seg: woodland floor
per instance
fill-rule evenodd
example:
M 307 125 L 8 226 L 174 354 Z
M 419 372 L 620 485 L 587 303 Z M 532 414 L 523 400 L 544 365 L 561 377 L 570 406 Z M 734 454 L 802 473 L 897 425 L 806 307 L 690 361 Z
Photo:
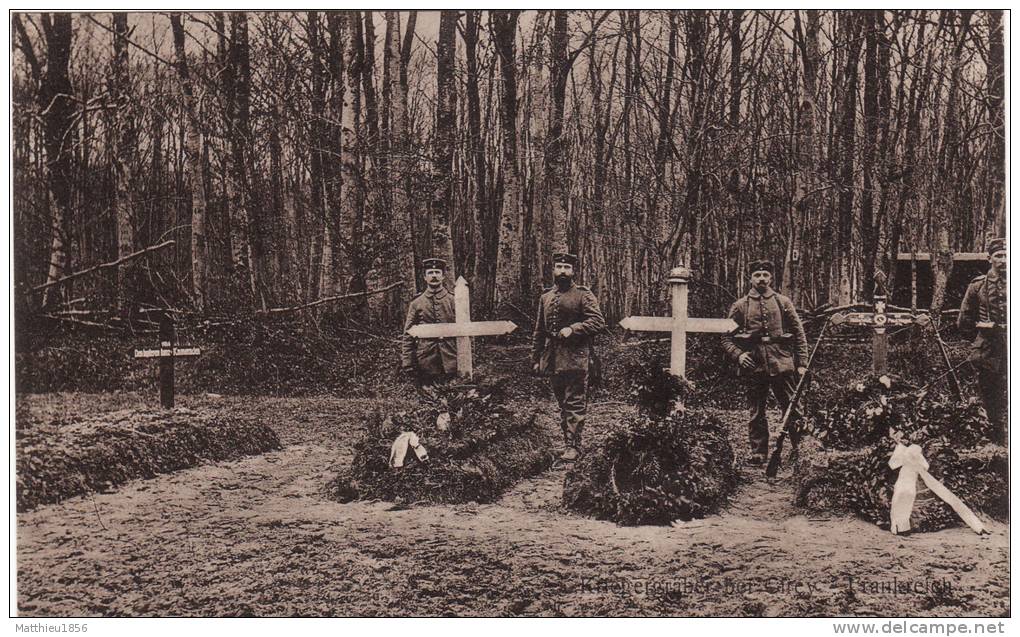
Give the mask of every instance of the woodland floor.
M 79 497 L 17 515 L 17 611 L 20 616 L 401 616 L 413 615 L 523 616 L 1000 616 L 1009 614 L 1009 525 L 986 520 L 992 535 L 981 538 L 965 527 L 901 538 L 852 517 L 809 517 L 792 505 L 794 487 L 787 468 L 771 483 L 760 468 L 746 468 L 742 411 L 719 411 L 730 425 L 744 480 L 722 514 L 676 527 L 623 527 L 578 516 L 561 507 L 562 467 L 519 484 L 495 504 L 403 507 L 380 501 L 342 504 L 325 499 L 322 486 L 348 461 L 368 415 L 378 408 L 392 409 L 394 401 L 377 399 L 220 397 L 181 395 L 177 405 L 194 409 L 222 410 L 260 418 L 278 430 L 284 450 L 131 482 L 114 491 Z M 46 414 L 99 412 L 152 403 L 151 393 L 18 395 L 35 412 Z M 588 431 L 603 429 L 626 407 L 614 402 L 591 403 Z M 551 397 L 525 406 L 543 408 L 542 423 L 555 430 Z

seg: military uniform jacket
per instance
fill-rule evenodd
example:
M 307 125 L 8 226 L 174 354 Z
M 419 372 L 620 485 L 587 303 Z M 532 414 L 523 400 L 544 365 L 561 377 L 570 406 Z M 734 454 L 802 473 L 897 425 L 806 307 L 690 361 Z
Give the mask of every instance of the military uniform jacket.
M 427 339 L 417 339 L 407 334 L 407 330 L 417 324 L 451 323 L 455 322 L 455 312 L 454 295 L 442 286 L 436 293 L 428 289 L 409 303 L 404 326 L 401 362 L 403 368 L 416 368 L 422 372 L 430 374 L 455 373 L 457 369 L 457 354 L 455 338 Z
M 793 371 L 798 367 L 807 365 L 808 353 L 806 334 L 793 303 L 789 298 L 770 289 L 762 295 L 752 288 L 748 294 L 734 302 L 727 316 L 738 324 L 738 329 L 744 332 L 756 332 L 773 340 L 768 343 L 756 342 L 748 349 L 755 361 L 754 376 L 774 376 Z M 722 337 L 722 346 L 729 357 L 739 366 L 739 357 L 745 351 L 732 335 L 727 334 Z M 785 333 L 793 333 L 793 343 L 785 343 L 776 339 Z
M 604 329 L 605 321 L 594 293 L 584 286 L 573 285 L 562 293 L 557 286 L 548 290 L 540 297 L 533 341 L 533 361 L 539 364 L 540 373 L 548 373 L 571 371 L 587 371 L 590 350 L 594 335 Z M 565 340 L 559 336 L 560 330 L 569 326 L 574 332 Z
M 971 335 L 976 331 L 977 335 L 973 343 L 969 359 L 973 363 L 988 369 L 1006 371 L 1006 352 L 1007 294 L 1008 288 L 1007 281 L 992 268 L 987 274 L 975 278 L 968 287 L 961 305 L 958 326 L 965 335 Z M 977 322 L 994 323 L 993 329 L 977 329 Z

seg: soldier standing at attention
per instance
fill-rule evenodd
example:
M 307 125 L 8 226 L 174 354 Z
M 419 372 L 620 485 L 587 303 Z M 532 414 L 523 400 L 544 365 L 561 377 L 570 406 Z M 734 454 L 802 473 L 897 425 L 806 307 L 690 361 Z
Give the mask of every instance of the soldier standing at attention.
M 781 408 L 785 410 L 795 392 L 798 376 L 806 373 L 808 354 L 806 334 L 792 301 L 771 289 L 773 266 L 772 261 L 758 260 L 750 264 L 751 288 L 747 295 L 737 300 L 730 308 L 728 316 L 737 324 L 740 332 L 722 337 L 722 345 L 726 353 L 738 366 L 738 374 L 746 378 L 750 408 L 749 435 L 751 449 L 750 464 L 761 465 L 768 453 L 769 443 L 769 431 L 766 415 L 767 400 L 770 388 Z M 796 427 L 791 426 L 790 440 L 795 450 L 800 436 Z M 795 412 L 791 416 L 791 422 L 797 422 L 801 416 Z
M 553 253 L 553 273 L 555 285 L 541 296 L 535 326 L 533 346 L 534 372 L 550 375 L 552 390 L 558 402 L 565 447 L 561 460 L 572 462 L 579 458 L 586 410 L 586 389 L 590 350 L 594 336 L 606 326 L 596 296 L 589 289 L 573 283 L 579 258 L 575 255 L 563 252 Z
M 965 335 L 970 336 L 976 333 L 969 358 L 977 373 L 979 391 L 982 403 L 991 422 L 1005 430 L 1008 410 L 1006 394 L 1008 366 L 1007 345 L 1007 247 L 1005 238 L 996 238 L 989 242 L 988 257 L 991 266 L 986 274 L 975 278 L 969 285 L 962 302 L 958 319 L 958 326 Z
M 402 339 L 401 371 L 413 377 L 418 386 L 423 386 L 446 382 L 455 376 L 457 371 L 457 352 L 454 338 L 417 339 L 406 333 L 410 328 L 419 324 L 450 323 L 455 322 L 455 307 L 454 296 L 443 284 L 447 264 L 443 259 L 430 258 L 423 261 L 425 291 L 410 302 L 407 311 Z

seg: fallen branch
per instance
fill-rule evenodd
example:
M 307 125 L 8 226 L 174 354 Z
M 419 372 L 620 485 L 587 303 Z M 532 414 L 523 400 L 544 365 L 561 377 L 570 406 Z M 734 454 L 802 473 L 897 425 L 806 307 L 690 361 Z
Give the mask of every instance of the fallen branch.
M 124 256 L 119 258 L 114 261 L 97 265 L 78 272 L 73 273 L 56 280 L 31 288 L 30 293 L 39 292 L 54 286 L 59 285 L 93 272 L 103 269 L 114 268 L 126 262 L 148 253 L 154 252 L 175 244 L 175 240 L 170 240 L 160 244 L 154 245 Z
M 388 337 L 357 329 L 339 327 L 337 328 L 333 328 L 339 331 L 349 332 L 369 337 L 373 339 L 391 341 L 389 342 L 400 343 L 402 339 L 397 339 Z
M 119 330 L 119 328 L 105 323 L 101 323 L 68 317 L 66 316 L 59 316 L 51 314 L 44 314 L 43 317 L 53 320 L 91 327 L 95 327 L 110 330 Z
M 295 306 L 278 308 L 274 308 L 258 311 L 257 314 L 276 314 L 292 312 L 310 308 L 337 301 L 383 293 L 403 285 L 404 281 L 399 281 L 388 286 L 375 290 L 353 293 L 342 295 L 322 298 L 315 301 Z
M 649 339 L 620 343 L 619 346 L 622 347 L 632 347 L 644 345 L 649 344 L 661 343 L 665 342 L 669 342 L 672 340 L 669 338 L 659 338 L 657 339 Z
M 506 301 L 506 305 L 514 310 L 530 324 L 534 326 L 534 322 L 530 315 L 529 315 L 512 303 Z

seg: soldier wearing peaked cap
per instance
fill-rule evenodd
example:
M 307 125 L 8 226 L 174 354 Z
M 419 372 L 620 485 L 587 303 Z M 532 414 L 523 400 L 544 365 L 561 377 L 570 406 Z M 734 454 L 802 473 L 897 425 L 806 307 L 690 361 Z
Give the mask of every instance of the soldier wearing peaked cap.
M 958 319 L 958 326 L 965 335 L 975 335 L 969 359 L 977 373 L 979 394 L 990 421 L 1005 429 L 1008 407 L 1006 393 L 1008 385 L 1007 324 L 1008 291 L 1007 276 L 1007 246 L 1005 238 L 997 238 L 989 241 L 988 250 L 989 269 L 986 274 L 976 277 L 969 285 L 962 302 Z
M 597 298 L 588 288 L 573 283 L 579 259 L 576 255 L 558 251 L 553 256 L 554 287 L 547 290 L 540 298 L 533 340 L 533 363 L 535 372 L 549 375 L 553 392 L 558 402 L 565 447 L 561 459 L 568 462 L 576 460 L 580 455 L 582 433 L 586 414 L 586 392 L 589 357 L 594 335 L 604 329 L 605 323 Z
M 417 324 L 450 323 L 455 322 L 455 309 L 454 296 L 444 285 L 444 275 L 447 265 L 443 259 L 431 258 L 423 260 L 424 279 L 426 284 L 426 290 L 410 302 L 407 311 L 401 345 L 401 368 L 403 372 L 413 377 L 419 386 L 445 382 L 453 378 L 457 371 L 457 352 L 454 338 L 417 339 L 406 332 Z
M 787 297 L 774 291 L 771 286 L 774 267 L 770 260 L 757 260 L 749 264 L 751 287 L 749 293 L 732 304 L 728 316 L 738 325 L 739 333 L 723 336 L 722 348 L 737 366 L 740 374 L 747 379 L 750 416 L 748 425 L 751 450 L 750 463 L 763 464 L 769 446 L 769 431 L 766 415 L 767 400 L 770 389 L 784 411 L 795 392 L 798 376 L 806 373 L 808 354 L 806 334 L 792 301 Z M 799 432 L 796 427 L 791 427 L 791 443 L 795 449 L 799 439 Z M 795 411 L 791 416 L 793 422 L 798 422 L 800 415 Z

